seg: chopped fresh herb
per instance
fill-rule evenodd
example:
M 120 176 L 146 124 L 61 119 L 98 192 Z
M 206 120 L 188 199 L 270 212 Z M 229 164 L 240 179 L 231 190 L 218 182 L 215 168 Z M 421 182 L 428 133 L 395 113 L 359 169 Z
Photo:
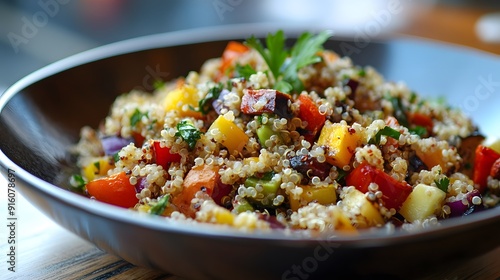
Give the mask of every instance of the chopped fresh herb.
M 402 102 L 400 98 L 391 97 L 390 100 L 392 104 L 394 112 L 394 116 L 398 121 L 400 124 L 408 128 L 409 124 L 406 114 L 406 109 L 402 103 Z
M 177 124 L 177 132 L 175 135 L 182 138 L 188 145 L 191 150 L 195 147 L 196 143 L 201 137 L 201 133 L 190 121 L 184 120 Z
M 96 169 L 95 174 L 101 173 L 100 172 L 100 162 L 98 161 L 97 161 L 92 164 L 96 167 L 97 171 Z
M 146 111 L 145 113 L 141 112 L 138 108 L 136 108 L 130 119 L 130 125 L 134 127 L 138 123 L 140 122 L 143 117 L 148 117 L 148 113 Z
M 151 214 L 156 215 L 160 215 L 163 213 L 165 209 L 168 205 L 170 197 L 168 194 L 166 194 L 159 199 L 156 204 L 151 207 L 149 211 L 150 213 Z
M 380 143 L 381 137 L 382 135 L 390 137 L 395 139 L 398 140 L 401 134 L 400 132 L 388 126 L 385 126 L 383 129 L 379 130 L 375 136 L 375 138 L 370 139 L 369 143 L 379 145 Z
M 347 172 L 342 169 L 337 168 L 337 171 L 338 175 L 336 179 L 337 182 L 343 179 L 347 174 Z
M 242 77 L 246 79 L 247 80 L 249 80 L 250 76 L 257 73 L 255 69 L 251 66 L 248 64 L 243 66 L 239 64 L 237 64 L 235 70 L 235 77 Z
M 418 95 L 414 92 L 411 92 L 411 94 L 409 102 L 413 104 L 417 99 Z
M 261 41 L 253 36 L 246 41 L 246 44 L 255 49 L 261 55 L 271 71 L 272 74 L 276 81 L 275 89 L 288 93 L 292 91 L 299 92 L 303 89 L 303 85 L 298 76 L 298 70 L 308 65 L 316 63 L 321 61 L 321 57 L 316 54 L 322 50 L 322 46 L 331 35 L 331 33 L 327 31 L 322 32 L 314 36 L 307 32 L 303 33 L 289 52 L 285 47 L 285 36 L 283 31 L 279 30 L 274 34 L 268 34 L 266 41 L 267 48 L 264 47 Z
M 118 152 L 114 154 L 113 157 L 114 162 L 118 162 L 120 159 L 119 152 Z
M 361 77 L 365 77 L 366 75 L 366 71 L 362 68 L 358 71 L 358 75 Z
M 215 86 L 209 89 L 209 90 L 205 97 L 199 101 L 197 110 L 194 110 L 200 112 L 204 115 L 208 114 L 210 110 L 211 105 L 212 101 L 218 98 L 223 89 L 223 85 L 220 83 Z
M 82 190 L 85 187 L 86 183 L 85 179 L 80 175 L 79 174 L 75 174 L 70 177 L 70 185 L 76 189 Z
M 421 126 L 418 126 L 418 125 L 414 127 L 409 129 L 409 131 L 412 135 L 413 134 L 417 135 L 421 137 L 425 135 L 427 133 L 427 129 L 425 127 Z
M 163 88 L 165 86 L 165 82 L 161 80 L 155 80 L 153 84 L 154 89 L 157 90 Z
M 451 180 L 447 177 L 442 177 L 441 179 L 437 180 L 434 181 L 437 187 L 442 190 L 442 191 L 447 193 L 448 192 L 448 188 L 450 181 Z

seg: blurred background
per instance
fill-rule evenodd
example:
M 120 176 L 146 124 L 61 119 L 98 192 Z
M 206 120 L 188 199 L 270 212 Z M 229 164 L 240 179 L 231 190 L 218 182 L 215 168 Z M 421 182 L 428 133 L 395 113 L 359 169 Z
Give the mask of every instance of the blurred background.
M 310 26 L 331 28 L 338 34 L 345 36 L 363 36 L 376 37 L 389 34 L 397 36 L 418 36 L 462 45 L 500 54 L 500 1 L 466 0 L 425 0 L 421 1 L 399 0 L 306 1 L 298 0 L 170 0 L 166 1 L 152 0 L 138 1 L 110 0 L 0 0 L 0 92 L 25 75 L 47 64 L 79 52 L 105 44 L 144 35 L 209 26 L 259 22 L 274 22 L 299 24 L 306 29 Z

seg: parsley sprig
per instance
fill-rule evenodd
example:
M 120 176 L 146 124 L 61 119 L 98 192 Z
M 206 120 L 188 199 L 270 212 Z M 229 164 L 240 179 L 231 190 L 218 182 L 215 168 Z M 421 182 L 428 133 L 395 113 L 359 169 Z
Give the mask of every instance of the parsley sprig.
M 288 93 L 292 91 L 298 92 L 302 91 L 304 87 L 298 76 L 298 70 L 308 65 L 316 63 L 321 61 L 321 57 L 316 54 L 323 49 L 322 46 L 332 34 L 330 31 L 324 31 L 316 35 L 306 32 L 301 35 L 293 47 L 289 51 L 285 46 L 285 42 L 286 38 L 283 31 L 279 30 L 274 34 L 268 34 L 266 41 L 267 48 L 264 47 L 261 41 L 253 36 L 246 41 L 247 45 L 255 49 L 261 55 L 268 66 L 276 82 L 274 86 L 275 89 Z
M 183 120 L 177 124 L 177 130 L 178 130 L 175 135 L 176 136 L 181 137 L 188 145 L 191 150 L 195 147 L 196 143 L 201 137 L 201 133 L 191 122 L 187 120 Z

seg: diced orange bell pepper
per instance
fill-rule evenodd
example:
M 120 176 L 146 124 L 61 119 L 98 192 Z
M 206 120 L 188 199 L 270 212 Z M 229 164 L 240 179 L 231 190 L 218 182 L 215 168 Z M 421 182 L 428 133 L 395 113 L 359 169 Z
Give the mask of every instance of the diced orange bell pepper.
M 230 41 L 226 47 L 222 55 L 222 59 L 221 64 L 219 69 L 221 77 L 227 74 L 226 71 L 228 71 L 232 65 L 235 59 L 237 58 L 248 51 L 249 49 L 247 46 L 239 42 L 234 41 Z
M 136 196 L 136 191 L 134 185 L 130 184 L 129 177 L 124 172 L 120 172 L 111 176 L 94 180 L 89 182 L 86 186 L 87 191 L 89 195 L 100 201 L 111 204 L 121 207 L 125 208 L 129 208 L 133 207 L 138 203 L 138 199 Z

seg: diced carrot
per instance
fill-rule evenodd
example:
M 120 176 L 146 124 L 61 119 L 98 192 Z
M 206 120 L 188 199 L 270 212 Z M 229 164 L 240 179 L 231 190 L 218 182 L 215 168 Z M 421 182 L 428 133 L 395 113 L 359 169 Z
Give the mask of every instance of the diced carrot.
M 134 185 L 130 184 L 129 178 L 124 172 L 120 172 L 120 173 L 112 175 L 108 177 L 97 179 L 89 182 L 86 186 L 87 191 L 89 195 L 100 201 L 111 204 L 121 207 L 125 208 L 129 208 L 133 207 L 137 204 L 138 200 L 136 196 L 136 191 Z
M 172 203 L 177 206 L 180 212 L 190 217 L 194 217 L 196 210 L 191 207 L 191 201 L 195 196 L 197 192 L 202 191 L 206 193 L 211 196 L 215 188 L 220 176 L 218 172 L 219 168 L 217 166 L 207 165 L 203 165 L 199 166 L 195 166 L 189 171 L 184 179 L 182 192 L 173 196 Z
M 222 61 L 219 69 L 221 74 L 224 75 L 227 70 L 231 67 L 235 59 L 237 58 L 248 51 L 249 49 L 247 46 L 239 42 L 234 41 L 230 41 L 226 47 L 222 55 Z

